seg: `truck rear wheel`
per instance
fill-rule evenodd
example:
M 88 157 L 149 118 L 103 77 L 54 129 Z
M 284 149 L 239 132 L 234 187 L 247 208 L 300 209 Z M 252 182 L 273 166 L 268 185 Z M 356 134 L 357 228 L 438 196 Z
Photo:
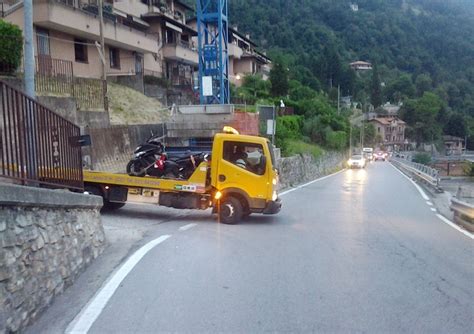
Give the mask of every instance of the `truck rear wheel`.
M 235 197 L 230 196 L 225 198 L 220 202 L 219 207 L 219 222 L 226 224 L 235 224 L 239 222 L 242 218 L 243 214 L 243 210 L 241 202 Z

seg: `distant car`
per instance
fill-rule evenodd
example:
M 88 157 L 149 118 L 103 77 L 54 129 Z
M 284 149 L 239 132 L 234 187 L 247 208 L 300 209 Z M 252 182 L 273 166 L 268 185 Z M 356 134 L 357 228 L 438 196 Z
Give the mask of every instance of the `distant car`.
M 351 168 L 365 168 L 367 163 L 365 159 L 362 155 L 353 155 L 348 161 L 348 167 Z
M 384 152 L 380 151 L 374 154 L 374 161 L 380 161 L 378 160 L 385 161 L 387 157 L 387 154 Z

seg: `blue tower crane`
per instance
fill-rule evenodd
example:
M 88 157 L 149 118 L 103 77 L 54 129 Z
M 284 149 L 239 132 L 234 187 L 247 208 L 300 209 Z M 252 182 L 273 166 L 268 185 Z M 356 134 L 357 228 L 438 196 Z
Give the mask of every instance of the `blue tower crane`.
M 229 74 L 228 41 L 228 7 L 227 0 L 197 0 L 197 21 L 199 57 L 199 78 L 200 100 L 200 104 L 230 104 Z

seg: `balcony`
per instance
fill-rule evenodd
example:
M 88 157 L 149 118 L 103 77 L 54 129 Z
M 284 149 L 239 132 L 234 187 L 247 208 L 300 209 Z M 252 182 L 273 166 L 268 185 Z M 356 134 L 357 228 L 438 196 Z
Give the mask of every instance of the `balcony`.
M 184 63 L 195 66 L 197 66 L 199 63 L 198 53 L 196 49 L 191 47 L 190 44 L 182 42 L 167 44 L 162 49 L 164 58 Z
M 241 58 L 243 54 L 243 50 L 237 45 L 232 43 L 229 43 L 228 48 L 229 53 L 229 57 L 231 57 L 239 59 Z
M 98 7 L 91 5 L 82 5 L 75 1 L 57 0 L 41 0 L 35 3 L 34 18 L 34 23 L 39 26 L 51 29 L 56 30 L 76 36 L 93 40 L 99 40 L 99 21 L 95 11 Z M 155 36 L 123 24 L 119 23 L 116 16 L 113 12 L 111 7 L 104 7 L 104 30 L 105 42 L 110 45 L 126 49 L 142 52 L 157 52 L 157 44 Z

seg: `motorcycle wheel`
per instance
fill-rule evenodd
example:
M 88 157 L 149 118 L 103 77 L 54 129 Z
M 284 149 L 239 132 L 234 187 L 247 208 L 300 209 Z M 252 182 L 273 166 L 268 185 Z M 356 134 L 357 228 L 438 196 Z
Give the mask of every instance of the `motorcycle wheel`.
M 146 171 L 145 169 L 140 162 L 141 161 L 131 160 L 127 165 L 126 169 L 129 176 L 143 177 L 146 175 Z

